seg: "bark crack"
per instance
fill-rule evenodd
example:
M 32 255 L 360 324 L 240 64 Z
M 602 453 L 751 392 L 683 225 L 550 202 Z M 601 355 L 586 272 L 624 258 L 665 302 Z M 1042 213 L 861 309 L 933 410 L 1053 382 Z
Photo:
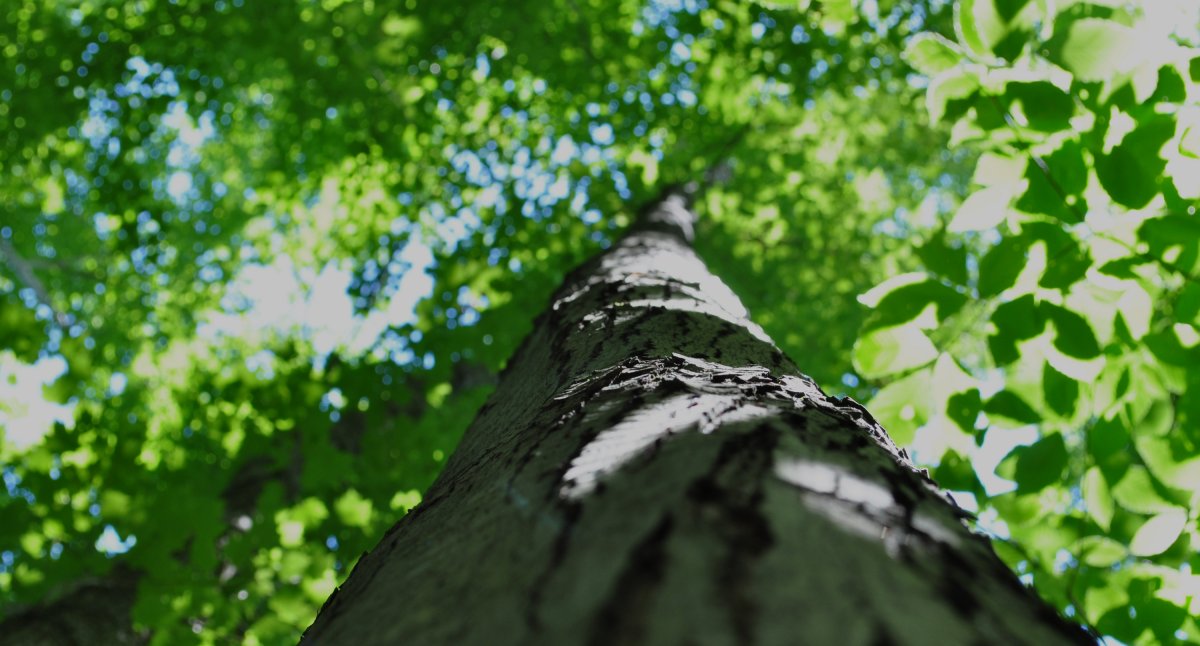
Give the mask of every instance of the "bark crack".
M 543 626 L 540 614 L 546 590 L 549 582 L 566 558 L 574 528 L 582 512 L 582 505 L 573 503 L 564 503 L 562 510 L 563 522 L 556 536 L 545 566 L 532 581 L 525 613 L 525 622 L 528 629 L 534 633 L 540 632 Z
M 736 434 L 724 442 L 709 473 L 695 481 L 688 489 L 687 495 L 701 519 L 724 544 L 724 551 L 716 568 L 713 582 L 739 644 L 755 644 L 759 609 L 751 586 L 753 566 L 775 543 L 769 520 L 762 512 L 763 487 L 772 470 L 774 451 L 779 439 L 779 431 L 772 424 L 761 424 L 750 431 Z
M 659 588 L 664 576 L 668 557 L 666 548 L 674 528 L 674 519 L 670 513 L 663 515 L 650 532 L 631 550 L 611 592 L 595 617 L 588 642 L 592 646 L 608 646 L 614 644 L 633 644 L 644 643 L 651 618 L 649 614 L 652 600 Z

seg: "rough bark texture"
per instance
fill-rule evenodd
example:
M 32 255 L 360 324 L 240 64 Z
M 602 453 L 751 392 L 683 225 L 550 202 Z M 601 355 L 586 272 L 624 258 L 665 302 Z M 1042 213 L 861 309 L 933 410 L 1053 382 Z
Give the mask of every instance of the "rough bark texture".
M 672 193 L 642 214 L 642 226 L 566 279 L 423 503 L 394 526 L 327 603 L 304 637 L 305 644 L 845 644 L 1090 643 L 1090 638 L 1027 591 L 981 538 L 964 527 L 961 513 L 905 456 L 859 403 L 827 396 L 775 347 L 728 288 L 709 273 L 690 247 L 692 217 L 681 192 Z

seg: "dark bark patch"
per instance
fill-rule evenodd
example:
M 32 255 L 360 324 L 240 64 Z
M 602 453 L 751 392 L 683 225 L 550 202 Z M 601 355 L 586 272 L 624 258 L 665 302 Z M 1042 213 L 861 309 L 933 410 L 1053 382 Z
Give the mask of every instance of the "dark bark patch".
M 773 463 L 773 453 L 779 438 L 778 430 L 768 423 L 748 432 L 735 435 L 724 443 L 710 472 L 693 483 L 686 494 L 697 507 L 702 520 L 712 528 L 712 534 L 725 544 L 724 554 L 716 568 L 715 587 L 724 598 L 723 604 L 739 643 L 755 643 L 758 610 L 752 590 L 751 571 L 753 564 L 776 543 L 768 520 L 761 510 L 763 483 L 770 476 Z
M 644 643 L 647 636 L 647 629 L 652 619 L 650 615 L 651 602 L 664 576 L 667 559 L 666 548 L 674 526 L 673 517 L 668 514 L 633 548 L 607 600 L 598 612 L 593 623 L 588 643 L 593 646 L 606 646 L 612 644 L 633 644 Z
M 525 616 L 526 624 L 532 632 L 539 632 L 542 627 L 540 612 L 543 599 L 549 581 L 557 571 L 566 558 L 574 528 L 582 512 L 582 507 L 577 504 L 564 504 L 562 510 L 562 523 L 555 538 L 548 561 L 542 571 L 535 578 L 529 590 L 529 598 Z
M 871 646 L 898 646 L 898 643 L 894 637 L 886 624 L 880 623 L 876 628 L 875 634 L 871 642 Z
M 975 615 L 981 608 L 980 600 L 976 596 L 973 590 L 973 583 L 977 578 L 977 574 L 964 559 L 958 551 L 944 544 L 939 544 L 940 567 L 942 567 L 942 575 L 938 582 L 940 591 L 948 604 L 964 617 L 969 618 Z

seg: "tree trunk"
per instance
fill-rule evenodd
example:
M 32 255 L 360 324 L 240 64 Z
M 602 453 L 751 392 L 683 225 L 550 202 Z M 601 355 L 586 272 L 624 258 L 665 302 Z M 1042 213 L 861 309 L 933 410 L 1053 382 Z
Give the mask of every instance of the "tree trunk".
M 421 505 L 398 522 L 327 602 L 304 638 L 305 644 L 842 644 L 1093 643 L 1085 632 L 1060 617 L 1019 583 L 982 538 L 965 528 L 962 512 L 895 446 L 866 410 L 852 400 L 828 397 L 751 322 L 737 297 L 707 269 L 690 248 L 693 217 L 683 190 L 672 190 L 640 215 L 638 225 L 617 244 L 569 276 L 512 360 L 496 389 Z

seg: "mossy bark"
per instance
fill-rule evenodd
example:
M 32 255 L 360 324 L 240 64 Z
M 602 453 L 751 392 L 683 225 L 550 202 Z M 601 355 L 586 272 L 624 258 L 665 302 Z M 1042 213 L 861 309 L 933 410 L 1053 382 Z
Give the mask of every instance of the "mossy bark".
M 736 296 L 708 270 L 690 248 L 692 217 L 684 193 L 673 190 L 641 214 L 640 226 L 568 277 L 501 378 L 500 383 L 421 505 L 397 523 L 329 600 L 305 635 L 304 644 L 842 644 L 1091 643 L 1091 639 L 1024 588 L 993 552 L 987 540 L 968 531 L 961 512 L 894 444 L 866 410 L 852 400 L 827 396 L 752 322 Z

